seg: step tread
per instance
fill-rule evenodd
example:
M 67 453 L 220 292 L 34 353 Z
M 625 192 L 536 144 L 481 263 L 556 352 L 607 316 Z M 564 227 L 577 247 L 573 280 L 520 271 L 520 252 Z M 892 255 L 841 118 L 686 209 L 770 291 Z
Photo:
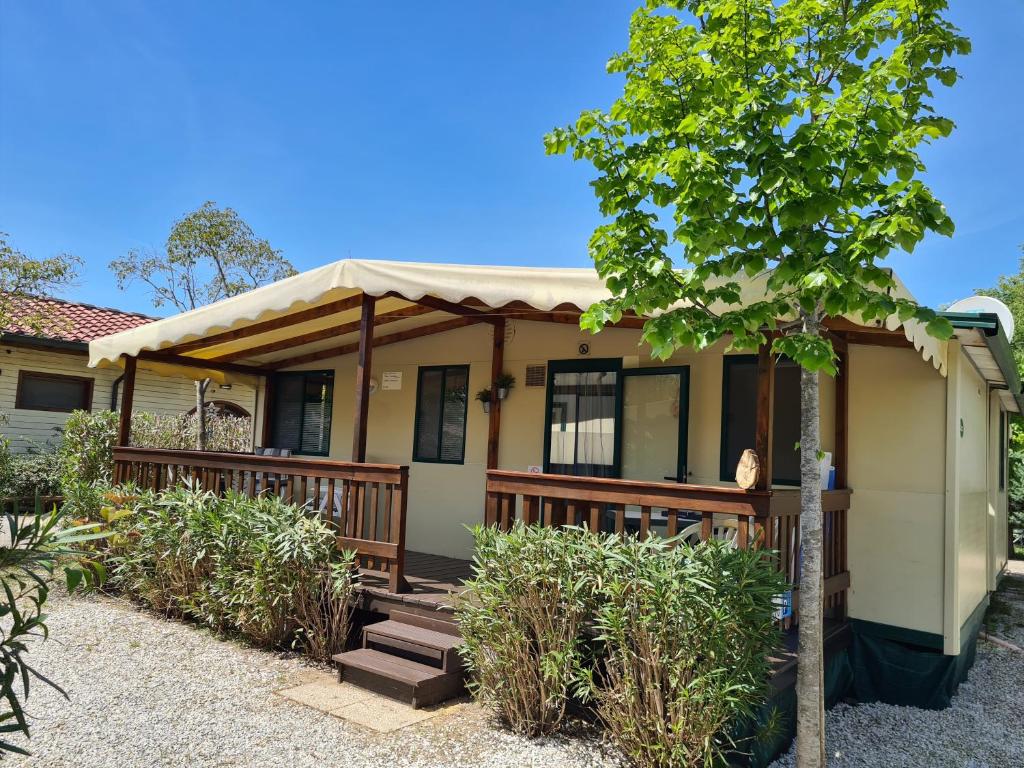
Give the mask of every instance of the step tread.
M 335 655 L 332 659 L 339 664 L 370 672 L 414 686 L 453 674 L 434 667 L 422 664 L 372 649 L 358 649 Z
M 378 635 L 395 639 L 437 650 L 445 651 L 457 648 L 464 644 L 463 638 L 422 627 L 391 620 L 388 620 L 365 626 L 364 631 L 367 635 Z

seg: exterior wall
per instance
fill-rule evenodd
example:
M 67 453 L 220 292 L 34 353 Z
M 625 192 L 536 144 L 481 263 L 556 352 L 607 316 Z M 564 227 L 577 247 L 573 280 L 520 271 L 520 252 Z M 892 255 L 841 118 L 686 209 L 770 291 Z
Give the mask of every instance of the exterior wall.
M 848 559 L 851 576 L 848 613 L 854 618 L 941 635 L 943 623 L 943 545 L 946 382 L 914 349 L 854 345 L 849 348 L 849 483 L 853 491 L 848 523 Z
M 373 351 L 372 375 L 380 382 L 384 371 L 402 372 L 402 390 L 377 390 L 370 399 L 366 461 L 410 465 L 410 493 L 406 543 L 410 549 L 457 557 L 471 556 L 471 536 L 465 528 L 483 521 L 488 420 L 479 403 L 471 399 L 468 410 L 465 462 L 462 466 L 412 462 L 413 431 L 418 366 L 470 364 L 469 396 L 489 385 L 492 347 L 492 327 L 482 324 L 378 348 Z M 570 325 L 513 321 L 504 352 L 504 369 L 516 377 L 516 385 L 502 406 L 499 459 L 500 469 L 524 471 L 543 464 L 546 386 L 525 387 L 526 366 L 579 357 L 578 345 L 585 340 L 591 349 L 588 358 L 622 358 L 624 368 L 653 365 L 647 349 L 639 347 L 640 331 L 610 328 L 593 337 Z M 690 365 L 689 436 L 688 444 L 689 482 L 719 484 L 723 345 L 702 352 L 681 352 L 663 364 L 671 366 Z M 335 370 L 335 383 L 330 457 L 347 461 L 351 456 L 355 354 L 297 367 L 293 370 Z M 834 381 L 825 377 L 822 387 L 822 430 L 824 450 L 831 450 L 834 430 Z
M 6 423 L 0 425 L 0 433 L 9 438 L 15 451 L 22 451 L 56 442 L 67 417 L 68 413 L 20 409 L 15 408 L 19 371 L 23 370 L 93 378 L 92 410 L 110 409 L 112 388 L 121 371 L 113 369 L 91 369 L 87 367 L 87 356 L 83 354 L 0 345 L 0 412 L 7 417 Z M 195 390 L 191 379 L 162 377 L 140 369 L 136 379 L 134 410 L 168 414 L 182 413 L 195 407 Z M 251 387 L 236 385 L 226 391 L 213 384 L 208 391 L 207 399 L 233 401 L 254 415 L 256 408 L 256 391 Z
M 998 440 L 997 436 L 990 436 L 989 394 L 987 385 L 961 351 L 959 358 L 961 370 L 958 389 L 959 421 L 954 425 L 959 439 L 957 454 L 958 493 L 957 532 L 958 543 L 956 560 L 958 588 L 956 604 L 958 626 L 963 625 L 987 594 L 989 545 L 988 537 L 989 445 Z

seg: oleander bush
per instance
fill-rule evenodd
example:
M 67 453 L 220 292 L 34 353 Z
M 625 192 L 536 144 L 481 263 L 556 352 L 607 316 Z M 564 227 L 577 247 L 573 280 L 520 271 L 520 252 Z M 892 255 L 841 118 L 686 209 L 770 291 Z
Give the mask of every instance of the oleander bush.
M 354 553 L 336 551 L 334 534 L 317 516 L 268 494 L 254 499 L 230 491 L 224 498 L 188 486 L 157 493 L 144 492 L 135 496 L 110 494 L 105 516 L 117 532 L 110 540 L 111 584 L 166 615 L 191 618 L 223 633 L 238 633 L 259 646 L 270 648 L 298 647 L 322 662 L 344 649 L 349 627 L 351 597 L 356 574 Z
M 729 737 L 750 723 L 767 698 L 770 671 L 769 656 L 782 639 L 773 616 L 775 599 L 785 588 L 783 577 L 774 569 L 768 551 L 731 549 L 725 542 L 710 541 L 694 546 L 669 547 L 660 539 L 637 540 L 630 538 L 615 548 L 616 565 L 602 590 L 602 603 L 595 616 L 599 640 L 604 643 L 605 655 L 601 669 L 590 676 L 597 711 L 612 741 L 633 765 L 655 768 L 724 764 L 728 751 L 744 748 Z
M 475 529 L 474 575 L 456 609 L 465 643 L 463 651 L 475 697 L 517 732 L 534 737 L 562 728 L 571 703 L 590 705 L 611 739 L 629 763 L 650 768 L 723 764 L 728 754 L 750 745 L 733 743 L 732 734 L 751 731 L 752 719 L 767 699 L 771 654 L 781 639 L 774 617 L 775 601 L 785 588 L 783 577 L 775 571 L 770 552 L 734 550 L 722 541 L 674 547 L 661 540 L 593 534 L 579 527 L 545 528 L 518 524 L 508 533 L 481 527 Z
M 59 491 L 59 459 L 56 453 L 47 446 L 35 446 L 26 452 L 13 453 L 6 438 L 0 437 L 0 498 L 31 499 L 37 494 L 41 496 L 56 495 Z
M 131 441 L 133 446 L 178 450 L 193 450 L 196 444 L 199 421 L 195 413 L 187 414 L 158 414 L 147 412 L 134 412 L 132 418 Z M 251 418 L 220 413 L 209 403 L 206 407 L 206 451 L 242 452 L 252 450 Z
M 579 528 L 554 529 L 517 524 L 509 534 L 492 527 L 475 527 L 474 573 L 457 608 L 457 618 L 465 643 L 461 652 L 472 676 L 470 687 L 476 698 L 518 733 L 535 737 L 558 730 L 565 719 L 567 706 L 574 696 L 586 692 L 583 671 L 591 662 L 591 648 L 585 637 L 586 626 L 595 613 L 606 556 L 601 547 L 602 540 Z

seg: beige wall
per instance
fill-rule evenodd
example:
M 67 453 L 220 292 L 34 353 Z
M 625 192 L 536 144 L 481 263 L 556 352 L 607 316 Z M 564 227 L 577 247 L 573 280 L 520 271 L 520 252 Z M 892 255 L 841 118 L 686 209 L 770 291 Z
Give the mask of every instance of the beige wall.
M 989 409 L 989 394 L 987 385 L 962 352 L 960 356 L 961 374 L 958 390 L 959 406 L 959 421 L 956 427 L 960 441 L 957 466 L 958 476 L 958 540 L 957 557 L 958 579 L 957 614 L 959 625 L 963 624 L 986 595 L 988 587 L 988 493 L 990 426 Z
M 465 465 L 446 465 L 411 462 L 417 376 L 419 365 L 470 364 L 469 397 L 489 384 L 493 333 L 489 326 L 479 325 L 374 349 L 372 375 L 380 382 L 385 371 L 401 371 L 403 379 L 401 391 L 379 390 L 370 397 L 367 460 L 410 465 L 410 490 L 407 542 L 410 549 L 458 557 L 471 555 L 471 539 L 465 527 L 481 523 L 483 514 L 488 422 L 479 403 L 471 399 L 468 410 Z M 500 468 L 523 471 L 543 464 L 546 386 L 525 387 L 526 366 L 579 357 L 578 345 L 585 340 L 590 346 L 589 358 L 622 358 L 624 367 L 656 364 L 639 344 L 639 331 L 612 328 L 592 337 L 569 325 L 512 321 L 505 351 L 505 370 L 516 377 L 517 384 L 501 408 Z M 690 365 L 689 450 L 690 483 L 719 483 L 723 344 L 708 351 L 679 353 L 665 365 Z M 351 458 L 355 357 L 351 355 L 299 367 L 295 370 L 335 370 L 336 374 L 330 456 L 344 460 Z M 832 450 L 834 415 L 834 381 L 825 378 L 822 387 L 822 429 L 824 450 Z
M 942 634 L 945 425 L 945 380 L 915 350 L 870 346 L 851 346 L 849 362 L 849 483 L 854 492 L 848 522 L 848 558 L 851 577 L 849 608 L 851 617 L 927 632 Z
M 86 355 L 20 347 L 0 345 L 0 412 L 6 416 L 6 423 L 0 425 L 0 433 L 11 440 L 13 450 L 20 451 L 55 442 L 67 418 L 68 413 L 19 409 L 15 408 L 18 379 L 20 370 L 93 378 L 93 410 L 109 409 L 112 387 L 121 371 L 112 369 L 89 369 Z M 184 378 L 165 378 L 140 370 L 137 376 L 133 410 L 168 414 L 181 413 L 195 407 L 195 390 L 192 381 Z M 256 391 L 250 387 L 235 384 L 229 391 L 221 390 L 213 383 L 207 395 L 208 400 L 225 400 L 239 404 L 251 414 L 255 411 Z

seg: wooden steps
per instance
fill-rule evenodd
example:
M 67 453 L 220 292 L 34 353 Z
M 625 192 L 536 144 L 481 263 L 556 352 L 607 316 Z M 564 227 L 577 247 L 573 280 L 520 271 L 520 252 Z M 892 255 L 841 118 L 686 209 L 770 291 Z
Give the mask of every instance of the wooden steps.
M 415 708 L 432 705 L 460 695 L 464 689 L 464 675 L 458 649 L 463 644 L 455 625 L 451 622 L 394 610 L 390 619 L 366 626 L 363 630 L 363 648 L 335 655 L 340 680 L 410 704 Z

